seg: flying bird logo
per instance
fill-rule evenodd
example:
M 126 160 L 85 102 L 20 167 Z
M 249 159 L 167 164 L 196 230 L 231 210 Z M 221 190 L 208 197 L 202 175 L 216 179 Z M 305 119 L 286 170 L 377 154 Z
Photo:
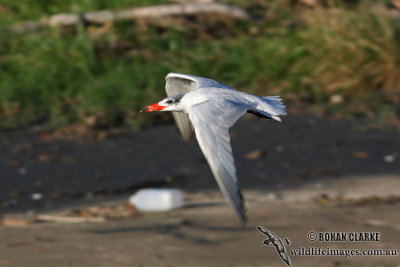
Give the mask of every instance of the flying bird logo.
M 270 246 L 275 246 L 276 249 L 278 254 L 284 262 L 290 266 L 291 266 L 291 262 L 286 250 L 284 243 L 281 238 L 276 235 L 276 234 L 261 226 L 257 226 L 257 229 L 262 233 L 267 236 L 268 236 L 268 239 L 264 240 L 262 244 Z M 289 239 L 285 238 L 285 241 L 288 246 L 290 243 Z

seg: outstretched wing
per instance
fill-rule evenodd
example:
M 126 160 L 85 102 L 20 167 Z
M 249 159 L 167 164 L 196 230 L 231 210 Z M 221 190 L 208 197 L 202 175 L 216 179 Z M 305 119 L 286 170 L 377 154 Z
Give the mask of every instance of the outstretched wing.
M 166 78 L 166 92 L 168 97 L 173 95 L 184 94 L 196 89 L 198 88 L 196 82 L 190 79 L 178 77 L 174 75 L 169 74 Z M 182 135 L 185 141 L 189 142 L 193 140 L 194 130 L 192 125 L 187 114 L 179 112 L 172 112 L 178 128 Z
M 269 238 L 274 237 L 269 230 L 264 227 L 260 226 L 257 226 L 257 229 L 261 232 L 269 237 Z
M 215 87 L 229 89 L 233 89 L 229 87 L 214 80 L 197 76 L 185 74 L 171 73 L 166 76 L 166 92 L 168 97 L 173 95 L 184 94 L 197 89 L 207 87 Z M 177 125 L 185 141 L 189 142 L 193 140 L 194 130 L 192 125 L 187 114 L 179 112 L 172 112 Z
M 194 127 L 197 139 L 200 147 L 211 168 L 213 174 L 221 190 L 235 210 L 240 220 L 245 223 L 247 219 L 243 199 L 239 188 L 230 141 L 229 128 L 242 116 L 247 112 L 247 106 L 242 104 L 229 101 L 222 101 L 218 100 L 210 100 L 206 102 L 192 106 L 189 111 L 189 116 Z

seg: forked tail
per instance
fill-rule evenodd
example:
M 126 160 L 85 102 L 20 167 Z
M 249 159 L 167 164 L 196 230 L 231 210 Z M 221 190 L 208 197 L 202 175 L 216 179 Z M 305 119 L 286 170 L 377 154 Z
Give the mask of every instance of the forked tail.
M 257 105 L 254 110 L 250 110 L 249 112 L 253 113 L 260 117 L 272 118 L 278 121 L 281 121 L 280 117 L 277 116 L 282 115 L 286 115 L 286 106 L 284 105 L 280 96 L 266 96 L 264 97 L 260 97 L 258 98 L 262 101 L 258 101 Z

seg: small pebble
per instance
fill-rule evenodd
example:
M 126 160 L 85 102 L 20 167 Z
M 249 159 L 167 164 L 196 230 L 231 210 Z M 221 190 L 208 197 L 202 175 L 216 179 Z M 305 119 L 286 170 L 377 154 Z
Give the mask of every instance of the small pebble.
M 43 195 L 39 193 L 35 193 L 31 195 L 31 199 L 34 200 L 41 200 L 43 197 Z
M 266 196 L 268 200 L 276 200 L 277 198 L 276 194 L 274 193 L 268 193 Z
M 384 161 L 388 163 L 391 163 L 395 161 L 395 156 L 393 155 L 387 155 L 384 157 Z
M 342 95 L 336 94 L 334 95 L 332 95 L 329 100 L 330 103 L 335 105 L 342 104 L 344 101 L 344 99 Z
M 264 151 L 260 149 L 255 149 L 257 150 L 254 150 L 244 155 L 246 156 L 243 156 L 247 159 L 252 160 L 261 158 L 264 154 Z
M 27 169 L 24 167 L 22 167 L 18 169 L 18 173 L 21 175 L 25 175 L 27 173 Z

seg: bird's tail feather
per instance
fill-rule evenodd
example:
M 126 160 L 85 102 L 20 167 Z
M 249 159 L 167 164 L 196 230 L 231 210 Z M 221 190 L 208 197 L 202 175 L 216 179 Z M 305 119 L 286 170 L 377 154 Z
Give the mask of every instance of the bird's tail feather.
M 286 115 L 286 106 L 284 105 L 280 96 L 265 96 L 259 98 L 263 101 L 257 105 L 257 112 L 261 113 L 263 115 L 276 120 L 281 121 L 281 119 L 277 116 L 282 115 Z

